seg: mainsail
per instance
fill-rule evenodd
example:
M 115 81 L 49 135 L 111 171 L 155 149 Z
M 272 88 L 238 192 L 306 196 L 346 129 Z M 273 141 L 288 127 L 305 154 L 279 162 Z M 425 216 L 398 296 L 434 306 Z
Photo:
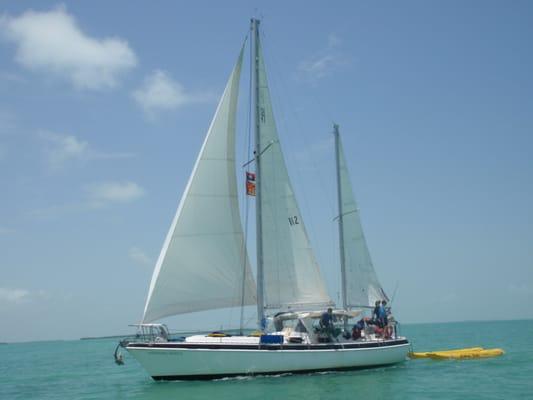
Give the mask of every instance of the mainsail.
M 341 256 L 341 266 L 343 270 L 343 307 L 349 307 L 373 306 L 376 300 L 388 299 L 379 282 L 373 266 L 361 224 L 359 212 L 352 188 L 337 124 L 334 127 L 337 162 L 339 205 L 339 225 Z
M 211 309 L 240 306 L 243 298 L 245 305 L 255 304 L 255 286 L 245 248 L 238 203 L 238 192 L 235 171 L 235 122 L 243 49 L 232 72 L 211 124 L 155 267 L 144 312 L 143 322 L 147 323 L 166 316 Z
M 332 303 L 320 274 L 319 267 L 310 244 L 303 221 L 288 174 L 278 136 L 273 113 L 260 41 L 257 35 L 256 42 L 256 53 L 257 117 L 256 153 L 260 166 L 258 177 L 258 195 L 257 200 L 260 211 L 258 227 L 258 247 L 259 251 L 258 264 L 262 262 L 263 270 L 264 307 L 272 309 L 284 309 L 325 305 Z

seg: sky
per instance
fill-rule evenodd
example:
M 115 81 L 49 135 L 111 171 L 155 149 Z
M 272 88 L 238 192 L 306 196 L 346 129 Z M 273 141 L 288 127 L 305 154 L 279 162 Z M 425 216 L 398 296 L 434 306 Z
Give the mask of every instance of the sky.
M 393 298 L 393 312 L 404 323 L 532 318 L 533 280 L 533 64 L 533 3 L 526 1 L 384 1 L 380 2 L 258 1 L 192 2 L 172 1 L 54 2 L 45 1 L 1 2 L 0 11 L 0 342 L 62 339 L 128 333 L 142 315 L 153 268 L 227 78 L 249 28 L 249 17 L 260 16 L 267 69 L 279 133 L 303 217 L 331 296 L 339 300 L 339 271 L 332 122 L 339 123 L 349 168 L 373 262 L 384 288 Z M 237 326 L 238 309 L 178 316 L 167 321 L 171 328 L 183 330 Z M 241 86 L 237 153 L 244 157 L 243 137 L 247 134 L 248 64 L 244 65 Z M 255 237 L 249 236 L 251 254 Z

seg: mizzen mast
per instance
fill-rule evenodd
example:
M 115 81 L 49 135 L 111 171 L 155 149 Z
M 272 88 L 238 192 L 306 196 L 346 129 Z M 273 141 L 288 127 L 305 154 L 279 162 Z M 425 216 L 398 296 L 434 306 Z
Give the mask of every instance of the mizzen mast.
M 339 241 L 341 272 L 341 281 L 342 303 L 343 310 L 348 308 L 347 300 L 346 270 L 346 263 L 344 247 L 344 238 L 343 215 L 344 213 L 342 201 L 342 188 L 340 172 L 340 156 L 339 152 L 340 148 L 339 128 L 338 124 L 334 124 L 333 128 L 333 132 L 335 140 L 336 170 L 337 183 L 338 211 Z

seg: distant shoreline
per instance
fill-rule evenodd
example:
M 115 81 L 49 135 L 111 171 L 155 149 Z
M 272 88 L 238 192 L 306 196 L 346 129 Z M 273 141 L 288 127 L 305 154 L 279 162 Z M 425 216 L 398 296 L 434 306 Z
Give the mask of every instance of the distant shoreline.
M 405 322 L 401 324 L 404 327 L 412 325 L 414 326 L 419 325 L 439 325 L 469 323 L 476 323 L 480 324 L 487 323 L 500 323 L 524 321 L 531 321 L 533 318 L 522 318 L 520 319 L 512 319 L 490 320 L 481 320 L 459 321 L 431 322 Z M 92 337 L 87 337 L 67 339 L 43 339 L 6 342 L 0 342 L 0 345 L 17 344 L 41 342 L 65 341 L 80 340 L 95 340 L 112 339 L 134 337 L 134 334 L 129 334 L 100 336 Z M 200 330 L 196 331 L 171 331 L 171 334 L 187 336 L 193 334 L 207 333 L 212 331 L 206 330 Z M 221 329 L 227 332 L 235 329 Z
M 122 335 L 115 335 L 107 336 L 89 337 L 83 337 L 78 340 L 91 340 L 108 339 L 123 338 L 127 336 L 133 336 L 131 335 L 124 334 Z

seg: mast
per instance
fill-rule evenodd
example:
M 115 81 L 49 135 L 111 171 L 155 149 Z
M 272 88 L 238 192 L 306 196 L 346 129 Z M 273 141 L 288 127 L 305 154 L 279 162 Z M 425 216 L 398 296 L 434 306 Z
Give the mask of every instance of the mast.
M 338 207 L 339 213 L 338 217 L 339 235 L 339 248 L 340 252 L 341 274 L 341 281 L 342 303 L 343 309 L 347 309 L 347 299 L 346 276 L 346 264 L 344 246 L 344 234 L 343 219 L 342 194 L 341 182 L 340 163 L 340 145 L 339 128 L 338 124 L 334 124 L 333 128 L 333 132 L 335 139 L 336 170 L 337 182 Z
M 257 258 L 257 316 L 259 329 L 263 331 L 264 323 L 264 280 L 262 230 L 261 199 L 261 161 L 260 157 L 261 151 L 260 135 L 259 98 L 259 32 L 258 28 L 260 23 L 259 19 L 251 18 L 251 34 L 253 50 L 252 54 L 253 72 L 253 81 L 252 81 L 254 97 L 253 103 L 255 108 L 254 118 L 255 124 L 255 148 L 254 152 L 256 167 L 256 241 Z

